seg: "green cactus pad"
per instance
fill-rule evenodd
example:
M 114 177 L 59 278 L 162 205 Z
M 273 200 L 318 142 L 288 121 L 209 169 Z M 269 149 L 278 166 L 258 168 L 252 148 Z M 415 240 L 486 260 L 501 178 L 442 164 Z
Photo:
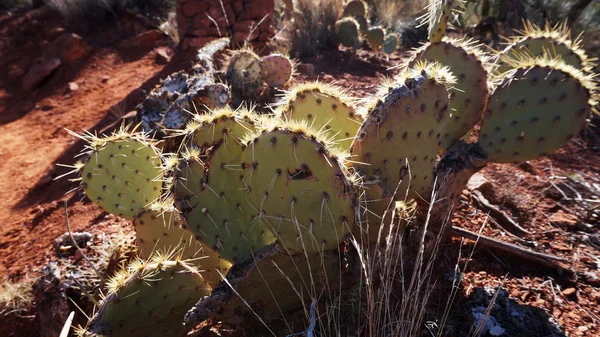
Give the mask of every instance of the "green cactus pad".
M 376 26 L 368 29 L 365 35 L 366 35 L 366 39 L 371 48 L 375 50 L 379 50 L 383 45 L 385 36 L 385 31 L 382 27 L 378 26 Z
M 442 42 L 434 44 L 429 43 L 415 51 L 415 55 L 408 66 L 414 66 L 415 62 L 427 60 L 436 61 L 449 68 L 453 75 L 457 78 L 457 82 L 450 91 L 450 99 L 449 103 L 451 118 L 442 135 L 442 148 L 447 149 L 470 130 L 481 120 L 487 101 L 489 93 L 487 84 L 488 72 L 484 65 L 488 62 L 488 57 L 479 50 L 477 45 L 469 41 L 444 38 Z
M 211 288 L 196 269 L 187 263 L 179 260 L 175 261 L 166 260 L 166 256 L 155 256 L 149 262 L 136 261 L 113 277 L 109 282 L 109 293 L 102 301 L 95 315 L 87 325 L 86 330 L 93 335 L 104 335 L 113 337 L 184 336 L 189 328 L 183 325 L 183 318 L 188 309 L 200 298 L 210 295 Z
M 331 139 L 335 146 L 345 150 L 349 149 L 353 139 L 362 123 L 363 119 L 362 115 L 358 114 L 354 109 L 352 99 L 346 95 L 345 90 L 333 85 L 316 82 L 308 82 L 297 85 L 288 92 L 281 100 L 278 104 L 277 113 L 280 118 L 287 121 L 295 121 L 297 122 L 306 121 L 311 128 L 323 131 L 325 136 Z
M 107 137 L 101 138 L 91 135 L 79 136 L 88 141 L 87 151 L 88 157 L 86 162 L 81 169 L 81 182 L 89 199 L 108 212 L 131 220 L 146 206 L 158 199 L 162 192 L 162 177 L 163 173 L 158 149 L 150 143 L 143 133 L 127 133 L 123 129 Z
M 390 54 L 397 50 L 397 49 L 400 44 L 399 42 L 400 40 L 397 34 L 395 33 L 390 33 L 386 35 L 386 36 L 383 43 L 383 50 L 386 54 Z
M 360 25 L 354 18 L 346 17 L 339 20 L 335 22 L 335 30 L 336 36 L 339 42 L 344 46 L 350 48 L 356 48 L 359 43 L 359 29 Z
M 363 181 L 371 184 L 375 183 L 381 185 L 384 194 L 378 197 L 384 199 L 389 198 L 397 189 L 396 200 L 403 200 L 408 190 L 408 197 L 426 201 L 430 197 L 434 175 L 434 169 L 442 135 L 449 119 L 447 86 L 456 82 L 447 67 L 442 67 L 436 63 L 419 63 L 400 76 L 392 85 L 383 88 L 382 92 L 367 109 L 367 116 L 352 145 L 353 160 L 356 168 L 363 177 Z
M 244 169 L 242 165 L 242 155 L 244 148 L 240 140 L 245 132 L 252 131 L 253 124 L 247 122 L 250 117 L 241 115 L 233 116 L 228 112 L 223 110 L 211 119 L 200 123 L 189 146 L 191 150 L 184 154 L 184 159 L 178 168 L 177 179 L 174 190 L 175 206 L 182 212 L 186 228 L 192 232 L 195 238 L 227 260 L 233 262 L 239 262 L 251 257 L 251 252 L 272 243 L 275 239 L 269 231 L 264 229 L 254 221 L 257 212 L 247 200 L 248 188 L 244 180 Z
M 363 1 L 359 0 L 353 0 L 349 2 L 348 2 L 344 8 L 342 16 L 345 17 L 355 17 L 359 16 L 366 17 L 367 13 L 367 8 L 368 8 L 367 4 Z
M 291 60 L 286 56 L 279 54 L 272 54 L 262 58 L 260 62 L 261 74 L 262 79 L 271 87 L 282 87 L 291 80 L 293 71 L 293 65 Z
M 429 23 L 429 41 L 432 43 L 440 43 L 445 34 L 449 21 L 449 19 L 453 11 L 455 6 L 464 6 L 464 0 L 430 0 L 426 8 L 427 12 L 421 19 L 421 20 Z
M 204 278 L 211 287 L 215 287 L 222 279 L 218 271 L 225 275 L 231 266 L 231 264 L 219 258 L 217 254 L 210 250 L 203 247 L 201 243 L 194 238 L 190 233 L 182 228 L 183 222 L 172 203 L 167 201 L 153 204 L 147 210 L 142 212 L 134 219 L 133 223 L 136 233 L 136 244 L 139 256 L 143 259 L 148 259 L 157 252 L 166 254 L 171 253 L 183 260 L 195 259 L 201 270 Z
M 548 23 L 542 28 L 528 21 L 524 22 L 525 30 L 519 31 L 520 35 L 509 38 L 509 44 L 504 50 L 498 53 L 496 64 L 497 68 L 496 73 L 502 73 L 511 70 L 510 65 L 504 60 L 508 59 L 518 59 L 524 53 L 534 57 L 542 57 L 545 53 L 552 57 L 561 57 L 565 63 L 583 71 L 592 72 L 595 65 L 582 48 L 582 38 L 578 37 L 574 41 L 571 37 L 571 32 L 566 23 L 558 24 L 553 27 Z
M 226 78 L 233 87 L 238 89 L 248 87 L 253 88 L 259 85 L 261 81 L 260 72 L 261 72 L 260 65 L 260 59 L 251 49 L 241 49 L 239 50 L 232 51 L 225 63 Z
M 243 157 L 244 181 L 248 186 L 246 198 L 254 207 L 260 221 L 291 251 L 300 251 L 305 250 L 311 252 L 336 248 L 354 224 L 354 195 L 338 158 L 330 153 L 325 144 L 309 134 L 305 125 L 296 125 L 287 125 L 283 128 L 275 127 L 270 131 L 264 131 L 248 143 Z
M 213 111 L 210 115 L 198 115 L 194 116 L 194 121 L 187 126 L 186 131 L 191 137 L 195 146 L 203 150 L 205 150 L 222 141 L 224 146 L 232 146 L 237 147 L 246 134 L 254 132 L 260 123 L 259 117 L 251 110 L 240 108 L 236 110 L 229 108 L 224 108 Z
M 555 151 L 562 147 L 584 127 L 595 103 L 593 99 L 596 89 L 591 76 L 563 63 L 560 59 L 535 58 L 519 64 L 510 65 L 517 69 L 505 79 L 489 98 L 488 106 L 484 114 L 484 118 L 478 142 L 481 148 L 488 153 L 489 160 L 496 162 L 520 162 L 530 160 Z

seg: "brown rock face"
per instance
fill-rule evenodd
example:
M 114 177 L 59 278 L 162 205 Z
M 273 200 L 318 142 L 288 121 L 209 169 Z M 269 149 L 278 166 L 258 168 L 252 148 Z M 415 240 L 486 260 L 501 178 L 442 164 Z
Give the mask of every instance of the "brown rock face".
M 258 45 L 264 45 L 275 33 L 273 15 L 275 4 L 275 0 L 178 0 L 179 6 L 177 11 L 180 36 L 183 38 L 181 46 L 184 50 L 190 48 L 199 48 L 214 39 L 227 36 L 231 37 L 235 45 L 240 45 L 248 42 Z
M 40 84 L 55 70 L 61 65 L 61 60 L 58 58 L 50 58 L 46 59 L 40 59 L 34 62 L 34 63 L 30 68 L 27 74 L 23 77 L 22 82 L 22 89 L 28 92 L 33 90 Z

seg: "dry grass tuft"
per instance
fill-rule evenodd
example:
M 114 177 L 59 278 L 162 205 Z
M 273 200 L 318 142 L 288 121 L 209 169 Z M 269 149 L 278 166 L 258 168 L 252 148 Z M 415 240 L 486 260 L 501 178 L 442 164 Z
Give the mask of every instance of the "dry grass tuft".
M 29 279 L 25 279 L 17 282 L 7 281 L 0 285 L 0 315 L 18 314 L 29 311 L 32 308 L 33 300 L 32 286 L 33 280 Z
M 408 1 L 390 0 L 371 0 L 371 10 L 381 24 L 386 27 L 395 29 L 399 18 L 415 17 L 420 15 L 422 13 L 428 2 L 427 0 L 412 0 Z

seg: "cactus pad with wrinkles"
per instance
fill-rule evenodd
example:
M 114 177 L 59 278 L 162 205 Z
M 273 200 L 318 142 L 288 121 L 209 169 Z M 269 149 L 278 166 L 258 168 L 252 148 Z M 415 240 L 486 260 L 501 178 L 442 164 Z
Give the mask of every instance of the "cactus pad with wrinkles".
M 293 73 L 293 65 L 291 60 L 283 55 L 279 54 L 272 54 L 262 58 L 260 62 L 261 76 L 264 81 L 271 87 L 282 87 L 290 81 Z

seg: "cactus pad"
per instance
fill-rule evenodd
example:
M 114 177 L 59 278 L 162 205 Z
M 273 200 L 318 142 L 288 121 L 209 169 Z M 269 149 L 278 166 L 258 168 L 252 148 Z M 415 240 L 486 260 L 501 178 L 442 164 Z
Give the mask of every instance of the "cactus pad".
M 351 98 L 347 97 L 344 90 L 333 85 L 314 82 L 308 82 L 294 86 L 278 104 L 277 113 L 283 120 L 290 121 L 306 121 L 311 128 L 323 131 L 327 138 L 331 138 L 335 146 L 347 150 L 350 146 L 355 135 L 363 120 L 362 116 L 355 111 Z
M 399 38 L 397 34 L 392 32 L 392 33 L 387 34 L 384 40 L 383 45 L 383 50 L 386 54 L 390 54 L 397 50 L 398 46 L 400 45 L 399 40 Z
M 244 181 L 247 185 L 247 199 L 253 206 L 258 216 L 256 220 L 264 224 L 264 228 L 271 230 L 287 249 L 294 251 L 320 251 L 334 248 L 339 245 L 354 223 L 354 194 L 349 188 L 349 182 L 337 157 L 331 154 L 324 143 L 305 132 L 307 126 L 298 125 L 290 125 L 285 128 L 274 127 L 272 131 L 264 131 L 248 143 L 243 159 L 243 170 Z
M 221 259 L 212 251 L 203 247 L 190 233 L 182 228 L 183 223 L 179 215 L 173 205 L 167 201 L 151 205 L 147 210 L 142 212 L 134 219 L 133 223 L 136 233 L 136 243 L 140 257 L 143 259 L 148 259 L 157 252 L 166 254 L 171 252 L 179 258 L 183 260 L 194 259 L 201 269 L 204 279 L 208 282 L 211 287 L 217 286 L 221 279 L 218 270 L 225 275 L 231 266 L 231 264 Z
M 448 26 L 450 17 L 453 11 L 453 7 L 464 6 L 464 0 L 430 0 L 426 8 L 427 12 L 421 19 L 423 21 L 428 21 L 429 25 L 429 41 L 432 43 L 437 43 L 441 42 Z
M 184 336 L 189 328 L 183 327 L 183 319 L 186 312 L 199 298 L 210 295 L 211 289 L 198 271 L 193 267 L 185 262 L 179 260 L 175 261 L 166 260 L 169 256 L 156 255 L 148 262 L 136 261 L 113 277 L 109 282 L 109 293 L 103 300 L 97 312 L 87 325 L 86 330 L 93 335 L 103 335 L 115 337 L 150 336 Z
M 487 152 L 490 161 L 499 162 L 520 162 L 533 159 L 561 148 L 584 127 L 595 103 L 593 99 L 596 89 L 591 76 L 563 63 L 560 59 L 532 58 L 527 61 L 521 60 L 519 64 L 511 64 L 516 70 L 504 80 L 490 97 L 478 142 L 482 149 Z
M 352 145 L 353 160 L 357 161 L 356 168 L 366 182 L 379 184 L 383 189 L 383 194 L 378 198 L 389 198 L 397 190 L 397 199 L 403 199 L 408 190 L 408 197 L 427 200 L 431 193 L 435 164 L 442 135 L 449 119 L 448 104 L 448 91 L 446 86 L 456 82 L 447 67 L 443 67 L 436 63 L 424 63 L 418 62 L 415 67 L 408 70 L 391 85 L 383 88 L 382 93 L 367 109 L 367 116 Z
M 350 48 L 356 48 L 359 43 L 359 29 L 360 25 L 354 18 L 346 17 L 339 20 L 335 23 L 335 30 L 336 36 L 339 42 L 344 46 Z
M 368 29 L 365 35 L 366 35 L 366 39 L 371 48 L 375 50 L 379 50 L 383 45 L 385 36 L 385 31 L 382 27 L 378 26 L 376 26 Z
M 246 87 L 253 88 L 258 86 L 261 82 L 260 73 L 261 72 L 260 65 L 260 58 L 254 52 L 249 49 L 233 50 L 225 63 L 226 75 L 227 80 L 235 89 L 241 89 Z
M 468 132 L 475 124 L 479 122 L 485 109 L 489 93 L 487 85 L 488 73 L 484 66 L 488 62 L 488 57 L 480 51 L 476 45 L 468 41 L 443 38 L 442 42 L 434 44 L 429 43 L 415 51 L 415 55 L 408 66 L 414 66 L 415 62 L 427 60 L 436 61 L 448 67 L 457 79 L 456 83 L 450 91 L 450 103 L 449 103 L 451 118 L 442 135 L 442 148 L 446 149 Z
M 348 2 L 344 8 L 342 16 L 345 17 L 355 17 L 359 16 L 366 17 L 367 15 L 367 5 L 364 1 L 358 0 L 353 0 L 349 2 Z
M 591 72 L 595 65 L 591 59 L 587 56 L 581 45 L 583 40 L 580 36 L 574 40 L 571 37 L 571 30 L 567 27 L 566 22 L 552 26 L 548 23 L 542 28 L 528 21 L 524 21 L 525 30 L 519 32 L 520 34 L 509 39 L 509 43 L 507 47 L 497 55 L 497 72 L 502 73 L 511 70 L 509 65 L 505 60 L 508 58 L 515 59 L 520 57 L 520 54 L 526 53 L 534 57 L 542 57 L 546 53 L 552 57 L 559 57 L 563 59 L 565 63 L 574 67 L 580 70 Z
M 290 59 L 280 54 L 273 54 L 262 58 L 260 62 L 261 76 L 264 81 L 271 87 L 282 87 L 290 81 L 293 73 L 293 65 Z
M 262 248 L 275 240 L 271 233 L 255 223 L 256 210 L 247 201 L 248 188 L 244 178 L 244 169 L 242 162 L 243 145 L 240 140 L 248 130 L 252 130 L 253 124 L 247 122 L 248 116 L 234 115 L 232 111 L 223 110 L 212 116 L 207 116 L 205 121 L 201 122 L 195 132 L 178 170 L 174 193 L 176 207 L 182 212 L 186 228 L 194 234 L 195 238 L 230 262 L 240 262 L 250 257 L 252 251 Z
M 101 138 L 92 135 L 78 136 L 89 142 L 87 154 L 88 158 L 81 170 L 81 182 L 89 199 L 108 212 L 132 220 L 142 209 L 160 197 L 162 190 L 162 177 L 161 160 L 159 156 L 159 150 L 148 141 L 143 133 L 127 133 L 123 129 L 107 137 Z

